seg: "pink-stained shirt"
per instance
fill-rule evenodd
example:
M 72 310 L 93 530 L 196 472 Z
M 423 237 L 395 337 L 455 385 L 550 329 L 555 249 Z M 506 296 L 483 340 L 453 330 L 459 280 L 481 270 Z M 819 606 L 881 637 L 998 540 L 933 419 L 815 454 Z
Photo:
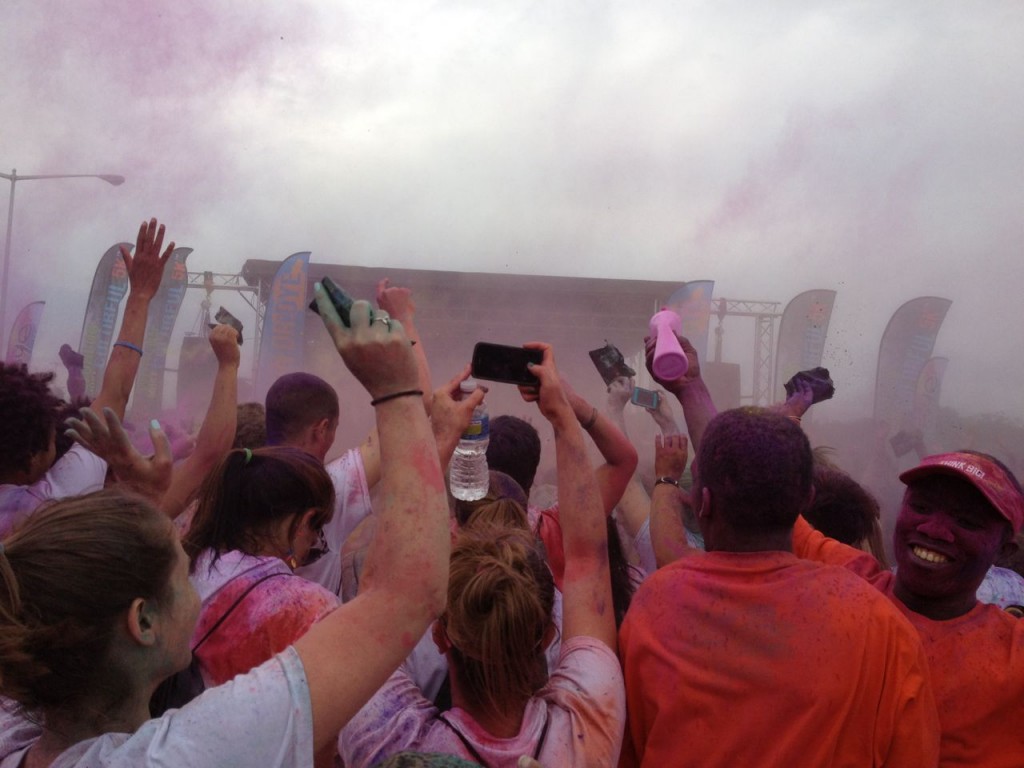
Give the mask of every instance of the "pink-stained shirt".
M 251 556 L 238 552 L 226 552 L 211 566 L 211 552 L 201 553 L 191 578 L 202 601 L 200 616 L 191 642 L 193 647 L 231 606 L 242 593 L 260 579 L 271 574 L 277 575 L 259 584 L 237 604 L 225 620 L 196 651 L 206 685 L 219 685 L 261 664 L 292 644 L 307 632 L 312 625 L 339 605 L 339 598 L 324 588 L 292 573 L 280 558 Z
M 564 641 L 560 663 L 547 682 L 527 704 L 519 734 L 508 738 L 496 738 L 482 729 L 466 711 L 456 707 L 444 714 L 445 723 L 433 703 L 425 698 L 402 667 L 397 671 L 340 733 L 339 752 L 347 768 L 364 768 L 403 750 L 446 753 L 476 761 L 453 729 L 457 729 L 491 768 L 515 765 L 521 755 L 535 756 L 543 766 L 585 766 L 592 768 L 615 765 L 621 746 L 625 717 L 625 696 L 621 669 L 613 651 L 597 639 L 579 636 Z M 538 746 L 543 732 L 544 738 L 538 754 Z

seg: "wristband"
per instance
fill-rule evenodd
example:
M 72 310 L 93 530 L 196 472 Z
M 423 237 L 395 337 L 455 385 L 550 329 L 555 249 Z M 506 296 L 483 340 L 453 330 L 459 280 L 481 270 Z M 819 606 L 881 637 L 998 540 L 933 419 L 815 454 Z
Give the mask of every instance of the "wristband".
M 672 485 L 679 489 L 679 481 L 672 477 L 666 476 L 662 476 L 657 478 L 655 482 L 655 486 L 664 484 Z
M 143 350 L 138 346 L 130 342 L 126 341 L 117 341 L 112 345 L 116 347 L 120 346 L 131 350 L 139 354 L 140 358 L 143 354 Z
M 419 389 L 413 389 L 398 392 L 382 396 L 375 399 L 371 400 L 371 406 L 376 406 L 394 399 L 409 396 L 423 396 L 424 392 Z

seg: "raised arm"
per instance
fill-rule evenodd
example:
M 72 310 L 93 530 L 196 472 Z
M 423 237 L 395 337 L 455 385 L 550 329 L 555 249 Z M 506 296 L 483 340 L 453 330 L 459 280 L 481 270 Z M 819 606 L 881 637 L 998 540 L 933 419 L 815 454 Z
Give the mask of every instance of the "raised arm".
M 418 371 L 418 387 L 423 393 L 423 404 L 428 414 L 430 413 L 433 395 L 430 371 L 423 344 L 415 324 L 415 306 L 410 288 L 391 286 L 389 278 L 384 278 L 377 285 L 377 304 L 383 315 L 399 321 L 405 330 L 407 338 L 412 342 Z M 373 430 L 359 447 L 368 487 L 373 487 L 380 479 L 379 435 Z
M 74 440 L 105 461 L 113 472 L 115 480 L 132 491 L 158 503 L 171 483 L 172 465 L 172 456 L 170 443 L 157 420 L 152 421 L 149 430 L 155 453 L 150 457 L 143 456 L 133 445 L 115 412 L 109 407 L 98 413 L 89 408 L 82 408 L 79 418 L 68 418 L 66 434 Z
M 650 513 L 650 535 L 656 561 L 659 568 L 680 558 L 701 553 L 688 545 L 683 519 L 684 492 L 675 484 L 661 480 L 667 478 L 678 482 L 685 469 L 687 454 L 687 437 L 678 435 L 655 436 L 655 473 L 658 478 L 652 494 Z
M 593 637 L 602 641 L 614 650 L 616 646 L 616 631 L 612 599 L 607 547 L 606 520 L 596 479 L 589 462 L 580 421 L 560 380 L 550 344 L 531 343 L 524 346 L 543 350 L 543 363 L 530 367 L 541 383 L 536 392 L 522 388 L 524 399 L 537 401 L 541 411 L 553 427 L 555 439 L 560 522 L 562 527 L 565 564 L 563 587 L 563 637 L 568 638 L 579 635 Z
M 470 368 L 468 364 L 461 372 L 443 386 L 437 389 L 433 396 L 430 418 L 439 456 L 442 472 L 446 472 L 452 456 L 461 436 L 471 421 L 473 410 L 484 400 L 485 390 L 479 387 L 470 395 L 461 399 L 455 399 L 460 392 L 460 383 L 470 377 Z
M 165 227 L 154 218 L 140 225 L 134 258 L 123 245 L 120 251 L 128 272 L 130 288 L 119 334 L 113 346 L 104 374 L 99 394 L 91 404 L 92 409 L 98 413 L 105 407 L 110 407 L 119 418 L 123 418 L 140 362 L 149 306 L 159 287 L 165 265 L 176 247 L 172 241 L 161 255 Z
M 237 330 L 228 325 L 220 324 L 210 332 L 209 341 L 216 357 L 218 365 L 209 406 L 197 437 L 194 450 L 187 458 L 174 468 L 171 485 L 158 506 L 172 519 L 182 512 L 207 475 L 232 447 L 237 424 L 237 384 L 240 355 Z
M 319 284 L 314 290 L 322 318 L 346 365 L 367 390 L 375 408 L 381 455 L 381 498 L 375 535 L 370 545 L 358 595 L 319 622 L 295 644 L 305 669 L 312 703 L 315 750 L 336 739 L 338 731 L 386 680 L 444 608 L 450 543 L 445 488 L 434 441 L 421 398 L 402 394 L 418 388 L 418 371 L 412 347 L 399 320 L 370 322 L 370 304 L 360 301 L 351 308 L 351 328 L 343 326 Z
M 676 397 L 682 407 L 690 440 L 694 450 L 698 450 L 701 438 L 708 424 L 717 412 L 705 383 L 701 376 L 697 352 L 687 338 L 676 335 L 688 362 L 687 372 L 680 377 L 671 381 L 662 379 L 655 375 L 652 366 L 655 348 L 655 340 L 651 337 L 645 338 L 646 364 L 649 372 L 662 387 Z
M 638 459 L 636 450 L 622 429 L 572 389 L 563 379 L 560 386 L 577 420 L 593 441 L 606 462 L 594 470 L 604 513 L 608 516 L 618 503 L 635 471 Z

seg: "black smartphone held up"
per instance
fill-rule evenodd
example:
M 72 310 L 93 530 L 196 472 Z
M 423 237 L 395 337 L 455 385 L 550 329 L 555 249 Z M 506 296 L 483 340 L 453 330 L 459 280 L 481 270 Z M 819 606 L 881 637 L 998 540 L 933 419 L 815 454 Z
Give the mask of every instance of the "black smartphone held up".
M 828 370 L 822 367 L 798 372 L 785 383 L 785 390 L 788 398 L 794 393 L 796 382 L 801 381 L 807 382 L 810 386 L 813 394 L 812 405 L 831 398 L 835 392 L 835 387 Z
M 241 347 L 243 343 L 243 325 L 237 318 L 222 306 L 221 306 L 215 316 L 216 323 L 211 323 L 210 326 L 211 329 L 215 328 L 217 324 L 225 324 L 230 326 L 236 330 L 238 334 L 238 343 Z
M 472 374 L 474 378 L 521 385 L 537 385 L 540 381 L 528 370 L 528 363 L 540 364 L 544 358 L 541 350 L 495 344 L 486 342 L 478 342 L 474 347 L 471 364 Z
M 639 387 L 634 387 L 631 397 L 631 402 L 648 410 L 657 410 L 659 403 L 659 394 L 655 391 Z
M 320 282 L 331 301 L 339 316 L 343 325 L 350 328 L 350 310 L 354 302 L 351 297 L 328 277 L 325 276 Z M 315 298 L 308 306 L 312 311 L 319 315 L 319 310 Z

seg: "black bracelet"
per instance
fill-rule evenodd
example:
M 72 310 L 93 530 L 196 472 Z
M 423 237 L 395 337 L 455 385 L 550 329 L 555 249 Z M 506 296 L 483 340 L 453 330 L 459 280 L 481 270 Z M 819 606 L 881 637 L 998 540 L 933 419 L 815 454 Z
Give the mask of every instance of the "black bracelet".
M 419 389 L 412 389 L 386 395 L 376 398 L 371 401 L 371 406 L 376 406 L 391 400 L 408 396 L 423 396 L 424 392 Z
M 662 476 L 657 478 L 655 482 L 655 486 L 662 484 L 666 484 L 674 486 L 679 489 L 679 482 L 677 479 L 667 476 Z

